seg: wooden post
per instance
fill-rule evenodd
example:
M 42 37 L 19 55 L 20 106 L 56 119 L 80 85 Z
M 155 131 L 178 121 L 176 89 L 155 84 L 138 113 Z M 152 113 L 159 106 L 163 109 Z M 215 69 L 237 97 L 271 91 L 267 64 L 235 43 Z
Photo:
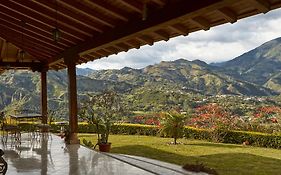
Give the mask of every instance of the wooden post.
M 69 107 L 69 116 L 70 134 L 70 138 L 69 143 L 72 144 L 78 144 L 80 143 L 77 136 L 78 130 L 78 125 L 77 106 L 77 94 L 76 75 L 76 65 L 75 63 L 77 56 L 71 56 L 65 58 L 65 62 L 67 66 L 68 78 L 68 89 Z
M 43 124 L 47 124 L 48 117 L 47 114 L 47 69 L 42 69 L 41 72 L 41 106 L 42 122 Z

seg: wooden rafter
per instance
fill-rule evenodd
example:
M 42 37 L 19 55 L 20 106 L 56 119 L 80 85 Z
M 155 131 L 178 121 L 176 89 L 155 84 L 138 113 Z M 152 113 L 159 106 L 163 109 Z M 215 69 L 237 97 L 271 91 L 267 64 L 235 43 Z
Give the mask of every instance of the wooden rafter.
M 143 9 L 142 11 L 143 5 L 137 2 L 138 1 L 124 0 L 119 0 L 120 2 L 128 8 L 132 10 L 141 14 L 143 13 Z
M 108 13 L 114 17 L 127 22 L 128 20 L 127 14 L 124 14 L 124 12 L 115 7 L 108 3 L 106 3 L 106 1 L 101 0 L 97 0 L 93 1 L 87 0 L 88 1 L 84 1 L 87 3 L 104 11 L 107 13 Z
M 91 8 L 84 5 L 79 2 L 64 0 L 62 0 L 59 2 L 66 6 L 94 20 L 102 24 L 113 28 L 116 25 L 114 21 L 105 17 L 104 15 L 95 13 Z
M 206 31 L 207 30 L 209 30 L 211 26 L 208 20 L 207 20 L 203 17 L 200 16 L 190 19 L 201 28 Z
M 55 11 L 56 7 L 58 11 L 58 15 L 64 16 L 69 19 L 74 21 L 82 25 L 82 26 L 80 27 L 85 26 L 100 33 L 102 33 L 104 29 L 102 26 L 96 23 L 95 23 L 87 18 L 86 18 L 78 13 L 76 14 L 75 14 L 71 11 L 65 8 L 57 8 L 55 4 L 49 3 L 47 2 L 49 1 L 41 0 L 36 0 L 35 3 L 37 3 L 42 6 L 52 11 Z
M 54 16 L 50 16 L 39 11 L 36 11 L 30 8 L 19 3 L 18 1 L 14 1 L 10 0 L 11 1 L 2 1 L 0 4 L 0 6 L 10 9 L 13 9 L 13 12 L 23 14 L 27 17 L 31 17 L 36 20 L 40 21 L 52 27 L 53 28 L 57 25 L 56 20 Z M 75 25 L 69 21 L 69 23 L 67 23 L 64 21 L 59 21 L 58 25 L 61 30 L 66 31 L 73 34 L 77 36 L 79 36 L 79 38 L 86 38 L 90 36 L 92 35 L 90 33 L 80 29 L 79 26 L 80 25 Z M 60 20 L 60 18 L 57 19 Z
M 266 0 L 250 0 L 252 3 L 253 1 L 253 3 L 256 8 L 264 13 L 267 13 L 270 9 L 271 11 L 271 6 L 269 2 Z
M 154 41 L 155 40 L 151 37 L 147 35 L 142 35 L 135 38 L 147 44 L 152 45 L 153 45 Z
M 54 43 L 52 38 L 51 37 L 47 37 L 36 34 L 38 33 L 33 33 L 33 32 L 25 28 L 25 27 L 23 28 L 20 26 L 14 24 L 2 19 L 0 19 L 0 25 L 4 26 L 4 28 L 6 28 L 10 30 L 11 31 L 15 32 L 15 35 L 23 35 L 24 39 L 30 40 L 34 40 L 34 42 L 39 43 L 44 43 L 43 45 L 47 46 L 54 49 L 57 49 L 57 51 L 63 50 L 65 47 L 63 44 L 59 43 Z
M 218 9 L 218 13 L 219 12 L 223 15 L 225 19 L 231 23 L 235 23 L 237 20 L 237 14 L 235 14 L 235 12 L 229 8 L 225 7 L 223 8 Z
M 65 51 L 57 56 L 53 61 L 62 57 L 69 52 L 73 52 L 78 54 L 81 53 L 90 53 L 90 50 L 110 43 L 129 36 L 134 34 L 140 32 L 150 31 L 152 27 L 157 26 L 168 21 L 173 19 L 182 17 L 190 12 L 192 12 L 205 6 L 213 4 L 216 2 L 220 2 L 220 0 L 206 0 L 204 1 L 200 1 L 196 4 L 195 2 L 193 6 L 189 6 L 189 1 L 182 1 L 178 4 L 170 5 L 169 7 L 165 7 L 161 9 L 156 13 L 150 16 L 147 20 L 143 21 L 140 19 L 132 21 L 124 26 L 117 27 L 113 30 L 106 33 L 106 35 L 101 35 L 92 38 L 80 44 L 65 50 Z
M 29 56 L 25 61 L 39 60 L 49 65 L 51 69 L 60 69 L 66 67 L 64 61 L 69 62 L 70 55 L 80 55 L 76 62 L 78 64 L 104 57 L 134 48 L 138 48 L 145 44 L 152 45 L 155 41 L 168 40 L 172 37 L 188 34 L 202 29 L 207 30 L 214 26 L 220 25 L 228 22 L 233 23 L 240 19 L 260 13 L 265 13 L 273 9 L 281 7 L 281 0 L 203 0 L 190 1 L 184 0 L 113 0 L 85 0 L 81 1 L 75 0 L 38 0 L 34 1 L 28 0 L 2 0 L 0 4 L 0 37 L 1 42 L 8 41 L 14 46 L 27 52 Z M 57 42 L 53 42 L 53 35 L 52 30 L 57 27 L 61 32 L 61 39 Z M 16 58 L 16 49 L 12 49 L 15 53 L 7 54 L 13 56 L 6 59 L 19 62 L 21 61 Z M 144 4 L 147 4 L 147 16 L 145 20 L 141 20 L 146 10 Z M 1 48 L 1 59 L 3 56 L 3 50 L 5 46 L 3 44 Z M 21 20 L 27 23 L 23 29 Z M 22 43 L 21 36 L 24 36 L 24 46 Z
M 170 28 L 174 31 L 182 35 L 187 36 L 189 34 L 189 30 L 186 28 L 188 27 L 186 27 L 181 24 L 172 24 L 174 25 L 170 25 L 169 28 Z
M 169 33 L 167 31 L 163 30 L 156 30 L 158 31 L 154 31 L 154 32 L 157 36 L 161 38 L 161 40 L 163 40 L 168 41 L 170 37 Z
M 0 62 L 0 67 L 7 68 L 5 67 L 18 68 L 25 68 L 23 67 L 29 68 L 27 67 L 38 68 L 43 66 L 43 64 L 42 63 L 34 62 Z
M 15 18 L 20 21 L 25 21 L 26 23 L 31 25 L 38 29 L 40 29 L 46 32 L 51 33 L 51 31 L 55 28 L 52 26 L 55 26 L 44 22 L 39 19 L 39 20 L 32 17 L 32 18 L 27 15 L 23 15 L 19 12 L 11 8 L 7 8 L 0 3 L 1 10 L 0 13 L 1 13 L 12 18 Z M 81 37 L 81 35 L 76 33 L 77 32 L 72 33 L 70 30 L 70 32 L 63 30 L 65 31 L 62 31 L 63 38 L 65 38 L 72 41 L 72 40 L 76 43 L 83 40 Z
M 0 59 L 1 61 L 4 57 L 5 58 L 7 51 L 8 43 L 5 39 L 3 42 L 2 40 L 2 45 L 1 50 Z
M 25 44 L 24 50 L 31 54 L 31 55 L 35 56 L 35 59 L 39 59 L 40 60 L 49 59 L 53 56 L 51 55 L 50 54 L 50 53 L 45 51 L 45 49 L 41 49 L 41 46 L 36 46 L 31 43 L 27 42 Z M 13 43 L 13 44 L 19 48 L 22 48 L 22 44 L 19 39 L 18 39 L 14 37 L 8 37 L 8 40 Z M 6 36 L 7 38 L 7 33 L 6 33 L 1 30 L 0 31 L 0 37 L 2 37 L 2 38 Z

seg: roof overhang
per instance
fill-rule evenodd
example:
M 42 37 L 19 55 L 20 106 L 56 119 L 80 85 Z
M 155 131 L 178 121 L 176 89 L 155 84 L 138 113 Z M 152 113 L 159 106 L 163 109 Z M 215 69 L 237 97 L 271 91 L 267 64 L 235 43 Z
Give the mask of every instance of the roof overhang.
M 43 67 L 48 67 L 56 70 L 66 68 L 65 60 L 74 58 L 70 55 L 79 55 L 76 64 L 84 63 L 134 48 L 138 48 L 143 45 L 147 44 L 151 45 L 155 42 L 162 40 L 166 41 L 173 37 L 181 35 L 187 36 L 190 33 L 201 30 L 208 30 L 212 27 L 226 23 L 234 23 L 238 20 L 243 18 L 261 13 L 265 13 L 271 10 L 281 7 L 281 0 L 198 0 L 194 1 L 180 0 L 167 1 L 165 0 L 125 0 L 105 1 L 101 0 L 83 1 L 54 0 L 52 1 L 39 0 L 33 1 L 23 1 L 9 0 L 0 2 L 0 34 L 1 48 L 0 67 L 3 69 L 13 65 L 16 68 L 30 68 L 33 70 Z M 62 33 L 61 39 L 57 42 L 53 41 L 52 30 L 57 27 Z M 28 56 L 22 59 L 18 59 L 18 53 L 22 50 L 26 51 Z

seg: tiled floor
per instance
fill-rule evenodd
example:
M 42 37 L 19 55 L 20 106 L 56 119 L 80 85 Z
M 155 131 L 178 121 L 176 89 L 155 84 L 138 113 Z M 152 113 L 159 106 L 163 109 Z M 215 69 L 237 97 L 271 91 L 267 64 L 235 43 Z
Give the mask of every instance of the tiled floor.
M 20 142 L 12 141 L 13 139 L 8 138 L 7 143 L 2 139 L 2 144 L 0 144 L 0 148 L 4 150 L 5 154 L 4 157 L 8 164 L 8 168 L 7 175 L 13 175 L 17 174 L 22 175 L 48 175 L 46 174 L 55 175 L 109 175 L 113 174 L 120 175 L 133 175 L 170 174 L 174 175 L 191 174 L 184 171 L 178 166 L 165 163 L 153 160 L 127 156 L 125 155 L 116 155 L 112 154 L 108 155 L 94 151 L 79 145 L 65 145 L 63 141 L 55 135 L 49 136 L 47 140 L 45 136 L 38 139 L 30 139 L 27 134 L 23 134 Z

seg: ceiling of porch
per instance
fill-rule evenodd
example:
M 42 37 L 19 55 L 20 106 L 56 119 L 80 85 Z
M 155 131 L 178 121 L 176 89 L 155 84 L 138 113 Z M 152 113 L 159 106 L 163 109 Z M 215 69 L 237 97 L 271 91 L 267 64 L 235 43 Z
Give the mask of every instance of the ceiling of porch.
M 200 30 L 209 30 L 211 27 L 226 23 L 233 23 L 242 18 L 265 12 L 281 7 L 281 0 L 199 0 L 195 1 L 179 0 L 89 0 L 82 1 L 56 0 L 6 0 L 0 2 L 0 49 L 1 53 L 0 62 L 0 71 L 5 69 L 14 68 L 28 68 L 35 71 L 47 66 L 51 69 L 56 70 L 66 68 L 65 59 L 72 59 L 71 55 L 79 55 L 76 64 L 81 64 L 134 48 L 138 48 L 143 45 L 147 44 L 151 45 L 155 42 L 162 40 L 166 41 L 175 36 L 184 35 Z M 61 32 L 61 36 L 58 42 L 54 42 L 52 31 L 57 27 Z M 21 50 L 25 52 L 24 58 L 21 54 Z

